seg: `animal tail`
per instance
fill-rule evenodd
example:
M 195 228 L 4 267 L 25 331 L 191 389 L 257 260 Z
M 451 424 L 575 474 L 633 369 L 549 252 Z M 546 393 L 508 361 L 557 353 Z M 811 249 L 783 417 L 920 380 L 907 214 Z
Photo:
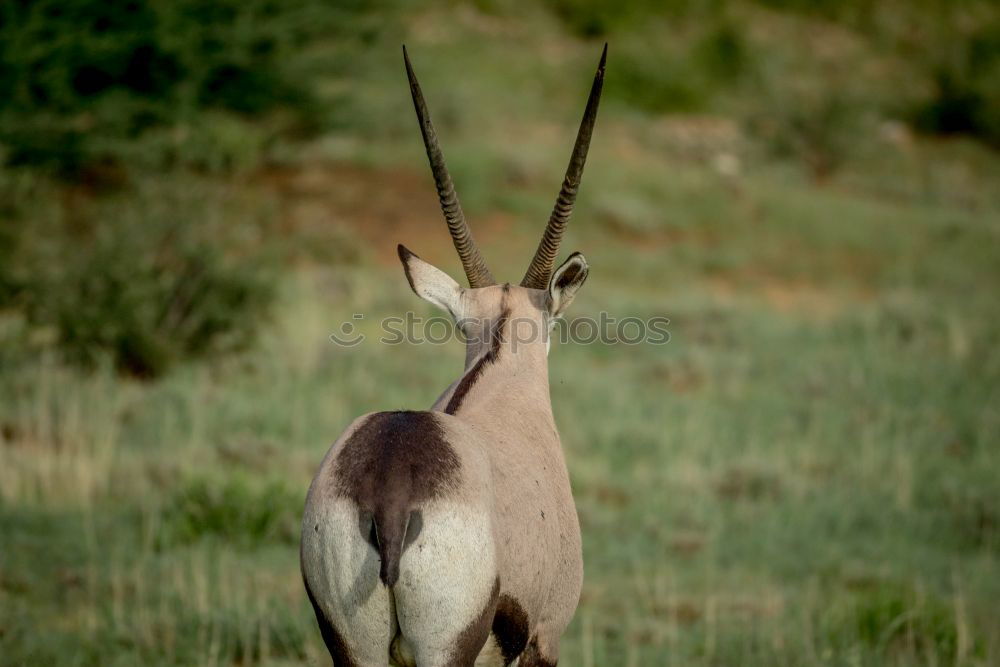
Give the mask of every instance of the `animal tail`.
M 379 577 L 383 584 L 390 588 L 394 586 L 399 577 L 399 567 L 405 536 L 411 514 L 402 507 L 394 507 L 390 505 L 381 507 L 374 513 L 374 520 L 376 529 L 377 547 L 381 561 Z

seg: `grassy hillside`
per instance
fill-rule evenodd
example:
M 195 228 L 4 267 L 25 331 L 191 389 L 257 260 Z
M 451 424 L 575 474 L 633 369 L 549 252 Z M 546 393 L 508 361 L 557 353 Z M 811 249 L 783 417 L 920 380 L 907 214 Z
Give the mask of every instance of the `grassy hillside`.
M 131 79 L 47 101 L 26 94 L 4 107 L 0 204 L 0 664 L 326 664 L 326 655 L 298 574 L 298 523 L 307 485 L 327 447 L 355 415 L 376 409 L 425 408 L 461 370 L 461 344 L 388 346 L 375 343 L 381 318 L 433 311 L 410 292 L 394 254 L 399 241 L 458 277 L 462 275 L 436 204 L 406 87 L 398 44 L 407 42 L 471 223 L 498 278 L 521 277 L 557 190 L 601 44 L 610 41 L 607 89 L 579 202 L 563 250 L 585 252 L 592 274 L 573 307 L 573 316 L 670 317 L 668 345 L 554 345 L 550 358 L 552 396 L 583 527 L 586 574 L 583 599 L 562 646 L 564 665 L 988 665 L 1000 663 L 1000 300 L 1000 159 L 995 144 L 998 13 L 993 3 L 684 2 L 662 10 L 639 0 L 604 6 L 579 0 L 533 4 L 497 1 L 464 6 L 440 1 L 418 11 L 388 3 L 330 11 L 303 1 L 284 14 L 267 3 L 221 4 L 235 13 L 201 18 L 227 46 L 182 65 L 162 94 L 128 87 Z M 128 34 L 184 64 L 194 48 L 151 18 Z M 268 97 L 245 109 L 241 89 L 209 86 L 217 69 Z M 370 336 L 362 345 L 342 349 L 328 338 L 349 320 Z M 181 21 L 196 3 L 149 3 L 156 21 Z M 103 53 L 104 45 L 73 40 L 60 54 Z M 262 30 L 276 41 L 266 57 L 252 45 Z M 7 81 L 23 81 L 6 40 Z M 257 62 L 282 86 L 249 78 Z M 42 62 L 23 44 L 17 62 Z

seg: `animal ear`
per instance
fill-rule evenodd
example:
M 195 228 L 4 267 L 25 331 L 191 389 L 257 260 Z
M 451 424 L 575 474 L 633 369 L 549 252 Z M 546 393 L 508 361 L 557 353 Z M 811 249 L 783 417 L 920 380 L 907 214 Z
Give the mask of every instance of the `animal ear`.
M 574 299 L 576 293 L 586 280 L 589 270 L 585 257 L 580 252 L 574 252 L 551 276 L 548 287 L 549 308 L 550 314 L 554 317 L 560 317 Z
M 462 289 L 456 281 L 439 269 L 421 259 L 401 244 L 397 248 L 408 281 L 415 294 L 425 300 L 448 311 L 456 318 L 460 317 L 459 310 L 460 300 Z

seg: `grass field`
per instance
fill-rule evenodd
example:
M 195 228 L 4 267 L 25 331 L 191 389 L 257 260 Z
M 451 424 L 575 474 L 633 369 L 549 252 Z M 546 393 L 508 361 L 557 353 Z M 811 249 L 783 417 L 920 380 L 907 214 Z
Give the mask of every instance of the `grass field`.
M 607 94 L 564 254 L 581 249 L 592 269 L 571 316 L 670 317 L 668 345 L 554 345 L 550 358 L 551 392 L 583 528 L 586 581 L 577 615 L 563 639 L 561 665 L 997 665 L 1000 654 L 1000 153 L 969 137 L 922 137 L 885 110 L 923 85 L 893 87 L 912 75 L 913 62 L 829 18 L 734 2 L 717 24 L 722 66 L 692 20 L 665 19 L 611 28 Z M 269 125 L 221 116 L 213 130 L 224 166 L 127 162 L 125 184 L 109 190 L 20 169 L 0 170 L 12 224 L 48 224 L 84 214 L 144 222 L 188 217 L 237 230 L 247 246 L 278 249 L 279 269 L 266 272 L 277 299 L 249 349 L 180 363 L 154 382 L 122 376 L 108 363 L 80 371 L 14 314 L 1 317 L 0 390 L 0 665 L 326 664 L 327 658 L 298 571 L 298 523 L 307 486 L 327 447 L 355 416 L 376 409 L 425 408 L 462 369 L 461 344 L 385 346 L 373 341 L 381 318 L 433 311 L 411 294 L 394 253 L 400 242 L 457 277 L 462 274 L 440 216 L 407 93 L 398 44 L 408 43 L 474 231 L 500 280 L 520 278 L 552 205 L 602 40 L 581 36 L 559 12 L 588 3 L 555 2 L 556 10 L 494 2 L 466 8 L 441 2 L 422 12 L 393 10 L 363 46 L 316 46 L 297 60 L 304 68 L 349 54 L 338 70 L 313 79 L 328 123 L 309 139 L 267 134 Z M 328 337 L 357 312 L 369 340 L 354 348 L 336 347 Z M 738 25 L 750 74 L 725 69 L 739 61 L 723 37 Z M 641 60 L 666 34 L 677 35 L 659 66 Z M 164 138 L 155 134 L 137 148 L 150 155 Z M 846 111 L 829 101 L 840 95 L 851 101 Z

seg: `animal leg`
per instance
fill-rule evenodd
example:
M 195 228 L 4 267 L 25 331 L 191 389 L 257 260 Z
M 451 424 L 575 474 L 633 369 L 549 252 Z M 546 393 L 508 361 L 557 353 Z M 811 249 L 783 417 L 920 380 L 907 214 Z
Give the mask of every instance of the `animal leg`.
M 371 518 L 360 515 L 357 508 L 347 501 L 337 501 L 318 507 L 308 508 L 305 514 L 301 547 L 302 572 L 308 596 L 314 608 L 322 635 L 336 667 L 359 667 L 386 664 L 390 642 L 397 629 L 392 608 L 393 602 L 388 590 L 379 581 L 379 554 L 368 541 L 365 528 L 370 526 Z
M 400 631 L 413 651 L 417 667 L 472 667 L 488 637 L 499 594 L 500 584 L 496 574 L 495 555 L 490 517 L 486 512 L 458 504 L 438 503 L 423 510 L 423 527 L 416 539 L 402 554 L 399 578 L 393 590 Z
M 558 643 L 556 643 L 554 649 L 550 647 L 545 647 L 549 650 L 543 651 L 540 647 L 537 635 L 529 643 L 525 650 L 522 654 L 518 663 L 519 667 L 556 667 L 558 660 Z

